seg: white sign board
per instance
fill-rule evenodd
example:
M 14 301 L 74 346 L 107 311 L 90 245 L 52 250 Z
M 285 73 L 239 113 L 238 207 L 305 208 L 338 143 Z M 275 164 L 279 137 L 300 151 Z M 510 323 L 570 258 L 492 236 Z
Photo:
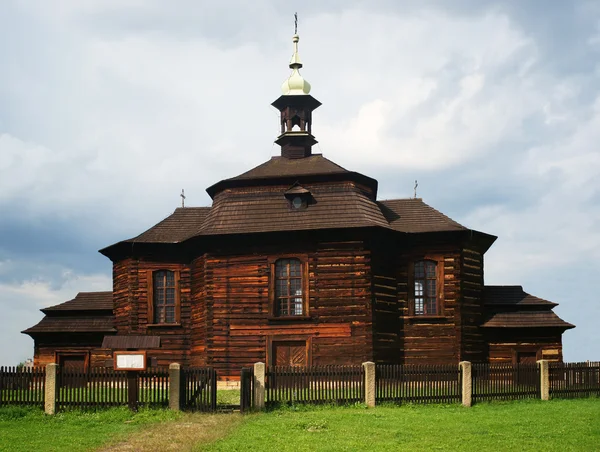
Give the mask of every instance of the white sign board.
M 120 370 L 146 370 L 146 353 L 123 353 L 115 352 L 115 369 Z

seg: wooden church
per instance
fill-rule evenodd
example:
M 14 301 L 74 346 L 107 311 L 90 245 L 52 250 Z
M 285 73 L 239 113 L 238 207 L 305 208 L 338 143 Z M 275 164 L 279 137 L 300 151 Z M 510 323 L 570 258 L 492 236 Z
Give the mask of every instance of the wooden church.
M 310 94 L 310 84 L 299 74 L 298 35 L 293 36 L 292 73 L 282 86 L 282 95 L 271 104 L 280 111 L 281 133 L 276 141 L 282 153 L 242 174 L 219 182 L 207 188 L 213 206 L 177 208 L 170 216 L 136 237 L 99 250 L 113 262 L 113 288 L 111 292 L 80 293 L 72 300 L 42 310 L 45 316 L 38 324 L 22 332 L 35 339 L 35 365 L 56 362 L 65 366 L 109 366 L 115 350 L 145 350 L 152 364 L 165 365 L 175 361 L 187 366 L 213 366 L 222 377 L 236 377 L 242 367 L 261 361 L 271 365 L 294 365 L 357 364 L 367 361 L 386 363 L 457 363 L 462 360 L 477 362 L 529 362 L 539 359 L 562 360 L 561 333 L 574 326 L 560 319 L 552 310 L 557 304 L 529 295 L 519 286 L 484 286 L 484 255 L 497 237 L 461 225 L 418 199 L 377 200 L 378 181 L 358 172 L 348 170 L 313 151 L 312 112 L 322 104 Z

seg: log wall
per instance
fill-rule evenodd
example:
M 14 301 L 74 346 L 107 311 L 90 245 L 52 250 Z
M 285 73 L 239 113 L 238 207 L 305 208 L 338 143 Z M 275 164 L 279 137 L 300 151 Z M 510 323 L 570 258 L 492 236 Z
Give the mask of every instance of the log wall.
M 34 366 L 44 366 L 48 364 L 57 362 L 57 353 L 68 353 L 85 354 L 87 364 L 92 367 L 105 366 L 107 361 L 112 359 L 112 351 L 101 348 L 102 342 L 104 335 L 85 334 L 83 335 L 67 335 L 56 337 L 39 337 L 34 340 Z
M 193 275 L 204 276 L 204 285 L 194 286 L 194 318 L 192 363 L 204 363 L 217 369 L 219 375 L 237 378 L 241 367 L 248 366 L 260 361 L 270 363 L 271 359 L 269 347 L 272 341 L 289 339 L 306 340 L 309 347 L 310 364 L 356 364 L 372 358 L 370 290 L 370 257 L 362 242 L 344 242 L 340 243 L 320 243 L 307 252 L 263 255 L 227 255 L 209 254 L 193 263 Z M 269 286 L 270 264 L 280 256 L 290 257 L 303 255 L 308 262 L 308 317 L 300 319 L 278 319 L 270 316 Z
M 114 264 L 113 269 L 113 295 L 115 318 L 115 326 L 119 335 L 156 335 L 161 337 L 161 349 L 148 350 L 148 356 L 156 359 L 156 364 L 160 366 L 167 366 L 172 362 L 177 362 L 188 365 L 190 345 L 191 313 L 191 287 L 190 266 L 179 263 L 156 261 L 129 258 Z M 152 284 L 152 272 L 159 270 L 168 270 L 176 272 L 179 277 L 179 288 L 180 318 L 176 324 L 153 324 L 149 316 L 149 308 L 148 289 Z
M 562 334 L 551 328 L 536 328 L 537 332 L 506 328 L 507 329 L 489 329 L 485 332 L 485 336 L 489 344 L 489 363 L 516 363 L 517 359 L 517 354 L 519 351 L 528 352 L 537 352 L 537 359 L 546 359 L 552 361 L 562 361 Z
M 461 292 L 461 301 L 457 306 L 456 320 L 459 331 L 459 361 L 487 362 L 487 347 L 480 326 L 483 321 L 483 289 L 484 285 L 483 262 L 483 256 L 481 252 L 468 248 L 464 248 L 461 253 L 461 274 L 460 278 Z
M 459 305 L 461 301 L 460 282 L 460 252 L 455 250 L 441 248 L 436 250 L 431 248 L 426 251 L 428 257 L 437 259 L 439 265 L 443 265 L 443 283 L 437 290 L 443 290 L 443 306 L 440 317 L 411 316 L 409 304 L 412 298 L 411 289 L 409 285 L 410 277 L 409 273 L 410 263 L 414 261 L 416 256 L 420 257 L 423 253 L 415 252 L 402 256 L 398 271 L 398 298 L 402 327 L 402 333 L 400 353 L 405 364 L 442 364 L 457 363 L 459 359 L 460 349 L 458 338 L 460 330 L 460 319 L 456 320 L 456 315 L 460 315 Z

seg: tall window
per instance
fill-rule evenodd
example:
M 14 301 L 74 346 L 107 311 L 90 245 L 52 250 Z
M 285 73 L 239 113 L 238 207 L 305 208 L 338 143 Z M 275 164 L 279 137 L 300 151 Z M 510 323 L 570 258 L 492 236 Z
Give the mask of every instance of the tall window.
M 277 316 L 299 316 L 303 315 L 303 300 L 302 265 L 299 259 L 278 259 L 275 264 L 275 311 Z
M 153 277 L 153 321 L 155 324 L 164 323 L 176 323 L 176 283 L 175 272 L 164 270 L 154 272 Z
M 425 260 L 414 263 L 414 315 L 437 315 L 438 311 L 437 297 L 438 293 L 437 280 L 437 264 L 435 261 Z

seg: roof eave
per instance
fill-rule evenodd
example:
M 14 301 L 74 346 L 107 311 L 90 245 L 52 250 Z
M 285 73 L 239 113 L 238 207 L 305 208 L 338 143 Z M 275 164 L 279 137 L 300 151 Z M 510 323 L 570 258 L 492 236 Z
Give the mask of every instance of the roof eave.
M 506 325 L 502 326 L 496 325 L 484 325 L 486 324 L 481 325 L 482 328 L 491 329 L 495 328 L 500 329 L 515 329 L 548 328 L 553 328 L 565 330 L 572 329 L 577 326 L 564 321 L 565 325 L 526 325 Z

